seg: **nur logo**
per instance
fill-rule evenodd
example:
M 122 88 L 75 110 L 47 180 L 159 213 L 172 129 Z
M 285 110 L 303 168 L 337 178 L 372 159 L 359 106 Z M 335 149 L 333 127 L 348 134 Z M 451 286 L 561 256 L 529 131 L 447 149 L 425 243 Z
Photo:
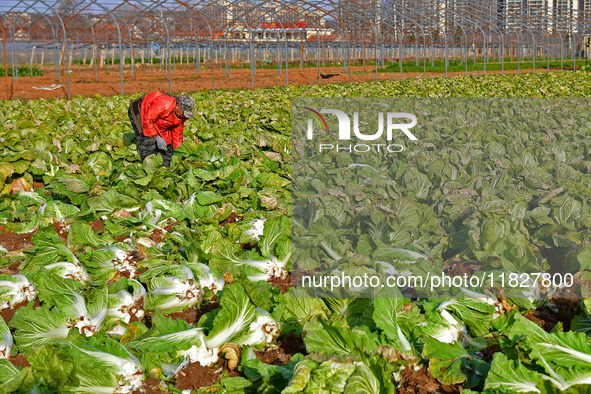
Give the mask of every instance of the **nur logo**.
M 417 119 L 415 115 L 409 113 L 389 112 L 385 114 L 381 111 L 378 115 L 378 130 L 373 134 L 365 134 L 360 131 L 359 126 L 359 112 L 353 112 L 353 127 L 351 127 L 351 121 L 349 117 L 345 112 L 335 109 L 322 109 L 318 111 L 308 107 L 302 107 L 313 113 L 313 119 L 308 119 L 307 128 L 307 139 L 312 141 L 314 132 L 314 119 L 320 128 L 329 131 L 328 125 L 326 120 L 322 114 L 332 114 L 336 116 L 338 121 L 338 140 L 351 140 L 351 128 L 356 138 L 365 141 L 371 141 L 376 140 L 382 137 L 384 130 L 384 118 L 386 118 L 386 137 L 388 141 L 392 141 L 395 130 L 400 130 L 412 141 L 418 140 L 409 130 L 417 124 Z M 400 119 L 410 119 L 410 123 L 398 123 Z

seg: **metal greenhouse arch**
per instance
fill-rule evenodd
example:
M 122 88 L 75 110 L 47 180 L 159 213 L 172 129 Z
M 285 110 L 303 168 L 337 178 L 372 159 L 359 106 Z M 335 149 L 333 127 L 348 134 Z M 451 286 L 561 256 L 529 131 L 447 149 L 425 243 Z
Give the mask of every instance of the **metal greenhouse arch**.
M 369 65 L 377 81 L 381 71 L 398 73 L 401 79 L 407 71 L 427 75 L 431 68 L 447 77 L 453 60 L 453 70 L 468 74 L 470 68 L 486 73 L 491 68 L 505 73 L 510 65 L 517 73 L 527 69 L 549 71 L 552 67 L 563 69 L 565 61 L 574 68 L 586 58 L 585 38 L 591 35 L 591 11 L 580 7 L 581 3 L 575 0 L 566 0 L 558 5 L 551 2 L 499 0 L 366 0 L 148 0 L 4 0 L 0 5 L 0 24 L 3 46 L 2 52 L 7 96 L 11 78 L 13 84 L 22 76 L 32 76 L 36 66 L 55 73 L 57 84 L 65 79 L 67 97 L 71 96 L 70 79 L 81 71 L 89 72 L 96 82 L 118 62 L 120 93 L 125 93 L 125 83 L 136 80 L 139 70 L 146 69 L 151 79 L 167 79 L 169 92 L 181 89 L 178 70 L 194 69 L 193 78 L 202 79 L 204 70 L 211 75 L 211 89 L 216 90 L 216 81 L 236 75 L 233 69 L 250 68 L 250 87 L 255 89 L 258 70 L 273 69 L 287 86 L 294 74 L 291 69 L 317 68 L 318 84 L 341 70 L 352 80 L 352 72 L 364 72 Z

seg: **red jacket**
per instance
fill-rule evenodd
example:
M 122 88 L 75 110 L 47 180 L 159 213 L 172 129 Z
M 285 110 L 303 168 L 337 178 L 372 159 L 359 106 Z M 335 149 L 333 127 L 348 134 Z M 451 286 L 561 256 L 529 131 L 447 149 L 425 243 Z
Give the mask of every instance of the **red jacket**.
M 176 98 L 160 92 L 155 92 L 146 95 L 142 102 L 141 108 L 142 130 L 144 135 L 150 137 L 158 135 L 162 137 L 168 144 L 173 144 L 173 148 L 176 149 L 181 145 L 183 138 L 183 133 L 184 123 L 187 119 L 185 118 L 179 119 L 174 112 L 176 102 Z

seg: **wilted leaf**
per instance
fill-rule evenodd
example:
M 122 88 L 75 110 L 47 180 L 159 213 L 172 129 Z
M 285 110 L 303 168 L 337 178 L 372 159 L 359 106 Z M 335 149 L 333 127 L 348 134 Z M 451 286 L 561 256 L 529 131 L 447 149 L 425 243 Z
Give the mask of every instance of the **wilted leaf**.
M 31 185 L 26 179 L 21 177 L 14 180 L 11 185 L 11 193 L 14 194 L 18 193 L 21 191 L 31 191 Z

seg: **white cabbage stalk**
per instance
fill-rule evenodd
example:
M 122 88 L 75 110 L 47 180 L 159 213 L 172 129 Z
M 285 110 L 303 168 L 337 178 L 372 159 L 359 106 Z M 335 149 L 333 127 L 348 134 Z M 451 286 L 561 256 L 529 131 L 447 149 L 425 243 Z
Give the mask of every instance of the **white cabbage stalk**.
M 452 300 L 441 302 L 437 308 L 442 318 L 448 323 L 448 327 L 443 328 L 436 333 L 433 338 L 445 343 L 451 343 L 455 342 L 461 338 L 468 338 L 467 330 L 464 324 L 458 321 L 445 309 L 447 306 L 457 302 L 458 301 Z
M 491 295 L 488 291 L 484 290 L 485 294 L 478 293 L 462 287 L 459 289 L 467 296 L 471 299 L 477 300 L 495 307 L 495 313 L 492 315 L 494 319 L 500 316 L 503 312 L 503 308 L 502 303 L 498 302 L 498 300 Z
M 182 352 L 183 355 L 186 356 L 189 362 L 193 363 L 197 362 L 203 366 L 209 366 L 217 362 L 219 359 L 218 352 L 219 354 L 219 348 L 215 348 L 211 349 L 206 346 L 203 341 L 200 346 L 193 345 L 187 350 Z
M 42 216 L 43 216 L 44 213 L 46 208 L 47 208 L 47 203 L 45 203 L 40 206 L 39 207 L 37 211 L 38 214 Z
M 197 263 L 193 265 L 196 266 L 198 271 L 197 277 L 199 281 L 201 288 L 208 288 L 212 290 L 214 294 L 223 289 L 225 284 L 225 281 L 223 277 L 216 277 L 210 273 L 210 267 L 202 263 Z
M 143 307 L 146 293 L 144 288 L 140 285 L 138 294 L 134 295 L 125 290 L 121 290 L 115 294 L 108 295 L 112 299 L 117 299 L 117 303 L 107 309 L 107 316 L 115 318 L 120 320 L 127 324 L 129 323 L 133 315 L 138 319 L 142 319 L 146 313 Z
M 129 273 L 129 277 L 133 278 L 137 277 L 136 263 L 132 257 L 131 253 L 129 253 L 122 249 L 118 247 L 113 245 L 104 249 L 111 251 L 115 254 L 114 258 L 103 263 L 102 266 L 112 267 L 121 273 L 125 272 Z
M 64 316 L 53 309 L 44 307 L 34 310 L 30 310 L 24 314 L 18 323 L 14 335 L 15 340 L 19 345 L 19 350 L 25 352 L 33 352 L 35 347 L 39 347 L 51 343 L 56 340 L 66 339 L 70 329 L 68 325 L 68 317 Z
M 244 339 L 239 340 L 237 344 L 249 346 L 256 345 L 261 345 L 270 343 L 275 339 L 279 337 L 281 333 L 278 323 L 270 315 L 267 311 L 261 308 L 257 307 L 257 319 L 251 323 L 249 329 L 250 331 Z
M 152 239 L 144 237 L 141 237 L 136 240 L 136 244 L 140 245 L 144 247 L 149 248 L 153 247 L 156 243 Z
M 118 380 L 117 383 L 120 386 L 111 392 L 125 394 L 130 394 L 142 387 L 144 379 L 144 372 L 139 360 L 128 352 L 129 358 L 120 357 L 109 353 L 98 351 L 93 351 L 77 348 L 81 351 L 108 364 L 114 368 Z
M 203 296 L 203 292 L 199 285 L 199 282 L 195 279 L 192 271 L 188 267 L 183 266 L 184 275 L 186 279 L 181 279 L 175 276 L 167 276 L 163 277 L 172 285 L 167 287 L 159 287 L 151 289 L 149 292 L 154 295 L 160 296 L 175 295 L 178 300 L 172 300 L 156 305 L 156 310 L 165 310 L 177 307 L 182 305 L 191 306 L 200 302 Z
M 13 338 L 11 334 L 9 333 L 10 334 L 3 338 L 2 342 L 0 342 L 0 359 L 6 359 L 10 357 L 12 353 L 13 342 Z
M 540 283 L 541 279 L 540 277 L 540 281 L 535 281 L 532 276 L 527 275 L 527 280 L 524 282 L 520 282 L 520 286 L 523 290 L 522 289 L 522 293 L 531 303 L 536 303 L 536 301 L 541 301 L 543 297 L 541 290 Z M 553 287 L 549 293 L 553 293 L 555 290 Z M 547 295 L 551 298 L 552 294 Z M 512 272 L 508 272 L 508 274 L 512 274 Z M 527 285 L 527 287 L 521 285 Z
M 161 366 L 163 375 L 168 379 L 172 379 L 174 377 L 178 367 L 179 367 L 179 364 L 173 363 L 161 362 Z
M 63 278 L 67 278 L 76 280 L 83 283 L 89 283 L 92 279 L 85 270 L 79 262 L 75 264 L 68 262 L 57 262 L 45 266 L 46 269 L 54 273 Z
M 147 202 L 144 208 L 138 215 L 139 219 L 148 224 L 165 231 L 161 226 L 165 222 L 170 219 L 177 220 L 171 217 L 162 218 L 164 212 L 175 212 L 181 209 L 179 204 L 157 199 Z
M 204 341 L 206 346 L 211 349 L 219 349 L 220 347 L 228 342 L 244 329 L 246 325 L 253 316 L 255 311 L 245 303 L 240 309 L 240 315 L 235 315 L 235 320 L 230 322 L 225 322 L 226 326 L 214 336 L 209 338 L 205 338 Z
M 50 205 L 54 210 L 54 218 L 62 220 L 67 216 L 63 213 L 61 211 L 56 203 L 52 201 L 52 202 L 42 204 L 38 209 L 37 211 L 39 215 L 44 216 L 46 210 Z M 68 204 L 67 206 L 76 212 L 80 212 L 79 208 L 76 207 Z
M 388 277 L 400 277 L 398 276 L 407 277 L 413 275 L 411 271 L 409 270 L 402 271 L 400 272 L 394 268 L 395 267 L 391 264 L 383 261 L 375 261 L 376 264 L 380 265 L 383 269 L 382 268 L 382 273 L 386 275 Z
M 144 209 L 138 215 L 138 217 L 142 220 L 150 215 L 151 216 L 155 216 L 152 214 L 157 213 L 161 214 L 161 210 L 157 208 L 154 208 L 155 205 L 167 206 L 167 205 L 164 201 L 159 199 L 155 199 L 146 203 Z
M 383 274 L 387 275 L 389 277 L 396 277 L 400 275 L 398 271 L 393 266 L 393 265 L 384 261 L 375 261 L 375 263 L 379 265 L 383 268 L 382 270 Z
M 37 297 L 38 291 L 34 285 L 29 281 L 27 277 L 21 274 L 16 274 L 11 276 L 16 279 L 15 281 L 9 280 L 0 280 L 0 298 L 5 300 L 0 302 L 0 310 L 8 308 L 20 303 L 32 301 Z
M 81 334 L 87 337 L 91 336 L 99 331 L 101 322 L 97 322 L 87 315 L 80 316 L 80 320 L 73 325 L 78 328 Z
M 163 311 L 181 306 L 192 306 L 198 304 L 201 300 L 203 296 L 202 290 L 194 284 L 192 285 L 182 282 L 177 277 L 167 277 L 168 280 L 174 283 L 174 288 L 158 288 L 149 292 L 155 295 L 169 295 L 174 294 L 177 298 L 176 300 L 172 300 L 156 305 L 155 309 Z
M 180 348 L 182 349 L 177 351 L 175 357 L 185 357 L 184 365 L 188 365 L 188 359 L 187 350 L 193 345 L 202 345 L 204 336 L 203 329 L 198 327 L 181 331 L 175 332 L 157 337 L 149 337 L 142 340 L 134 346 L 135 350 L 139 352 L 167 352 L 174 348 Z M 172 373 L 178 367 L 175 365 L 167 364 L 165 369 L 163 364 L 163 368 Z M 168 377 L 169 373 L 165 372 L 165 373 Z
M 282 279 L 286 279 L 288 275 L 287 271 L 284 267 L 287 262 L 287 258 L 280 261 L 276 258 L 272 257 L 272 258 L 265 260 L 247 260 L 243 263 L 252 267 L 260 269 L 264 273 L 260 274 L 250 275 L 249 274 L 248 279 L 252 281 L 267 281 L 274 278 Z
M 149 337 L 141 341 L 137 346 L 136 350 L 141 351 L 148 351 L 151 349 L 165 349 L 179 345 L 190 346 L 186 349 L 180 350 L 176 353 L 176 357 L 184 357 L 183 362 L 178 365 L 174 365 L 163 363 L 163 372 L 169 377 L 175 375 L 182 369 L 192 363 L 198 362 L 203 366 L 208 366 L 218 361 L 219 348 L 208 348 L 204 340 L 205 335 L 202 328 L 192 328 L 187 330 L 176 332 L 158 337 Z
M 71 295 L 76 299 L 72 305 L 77 313 L 78 318 L 69 320 L 68 328 L 77 327 L 82 335 L 89 337 L 98 332 L 102 323 L 107 315 L 107 308 L 102 309 L 92 316 L 89 315 L 84 298 L 79 294 L 72 291 Z
M 243 231 L 240 238 L 240 242 L 248 244 L 253 245 L 257 244 L 260 240 L 260 236 L 262 236 L 264 229 L 264 225 L 267 219 L 255 219 L 248 222 L 252 227 Z
M 110 336 L 123 336 L 125 333 L 127 329 L 127 328 L 117 323 L 113 328 L 105 332 Z
M 453 343 L 457 341 L 459 337 L 459 331 L 456 327 L 442 326 L 438 325 L 438 329 L 431 334 L 429 334 L 432 338 L 437 340 L 443 343 Z
M 400 345 L 403 351 L 408 352 L 412 352 L 413 349 L 412 346 L 402 331 L 402 330 L 399 325 L 398 327 L 397 325 L 397 332 L 400 343 Z
M 175 373 L 190 363 L 198 362 L 205 367 L 218 361 L 218 355 L 222 347 L 234 338 L 238 344 L 241 338 L 245 338 L 245 342 L 261 344 L 272 341 L 274 337 L 279 335 L 279 326 L 264 309 L 258 309 L 258 318 L 255 322 L 257 311 L 251 304 L 247 296 L 242 292 L 232 292 L 233 288 L 229 288 L 221 301 L 223 310 L 219 316 L 225 316 L 214 321 L 214 326 L 208 337 L 204 337 L 202 331 L 198 332 L 199 342 L 195 341 L 189 349 L 179 352 L 179 356 L 183 355 L 185 359 L 177 369 Z M 176 332 L 172 338 L 178 342 L 182 338 L 178 335 L 187 335 Z M 144 342 L 143 347 L 149 348 L 150 340 L 148 337 Z M 230 297 L 231 301 L 227 301 L 225 297 Z M 183 343 L 187 343 L 186 339 Z
M 425 335 L 426 335 L 443 343 L 454 343 L 459 340 L 460 336 L 460 329 L 455 326 L 448 326 L 446 325 L 428 322 L 423 322 L 418 324 L 419 327 L 424 327 L 423 331 Z
M 11 356 L 13 344 L 13 338 L 10 330 L 2 318 L 0 318 L 0 359 L 6 359 Z
M 288 271 L 284 268 L 287 264 L 291 256 L 291 251 L 281 260 L 274 256 L 272 256 L 266 260 L 246 260 L 241 264 L 246 264 L 252 267 L 260 269 L 264 273 L 260 274 L 250 275 L 249 274 L 248 279 L 252 281 L 267 281 L 274 278 L 282 279 L 286 279 L 288 275 Z

